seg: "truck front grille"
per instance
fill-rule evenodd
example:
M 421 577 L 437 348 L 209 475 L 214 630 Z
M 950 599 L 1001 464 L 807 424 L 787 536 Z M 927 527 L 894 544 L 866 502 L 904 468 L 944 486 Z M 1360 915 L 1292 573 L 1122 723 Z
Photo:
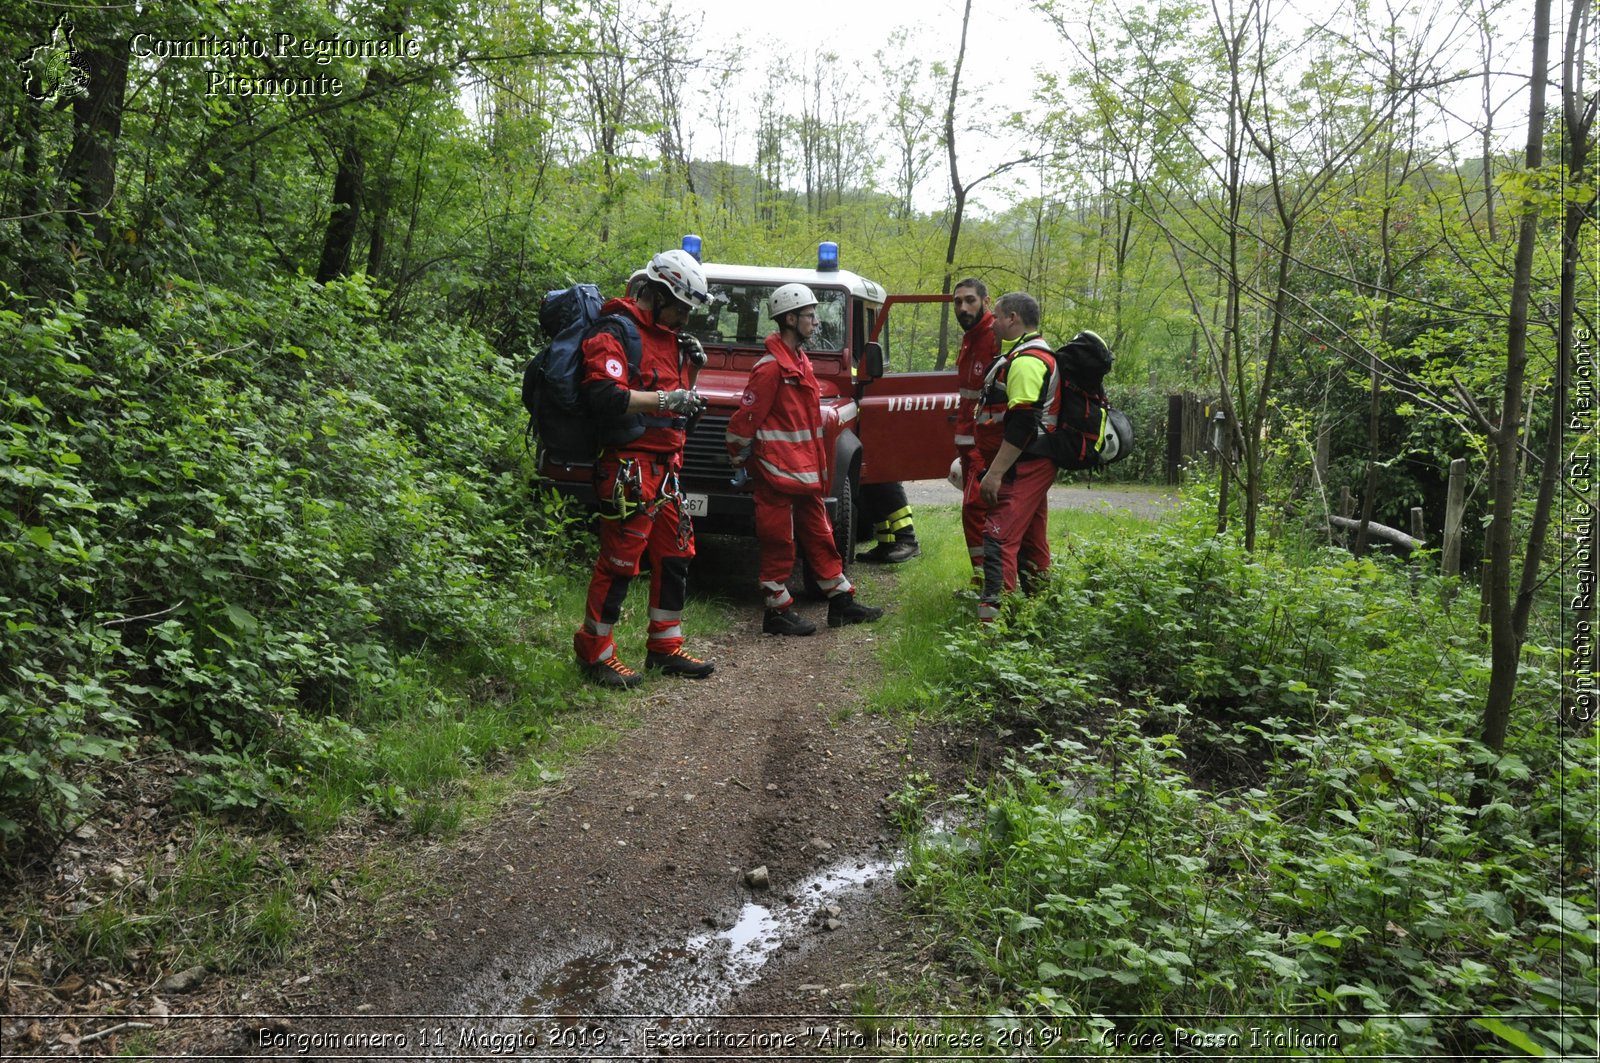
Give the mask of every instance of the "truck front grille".
M 733 471 L 726 449 L 725 434 L 730 417 L 711 414 L 704 414 L 688 434 L 684 452 L 683 475 L 687 478 L 720 480 L 725 483 L 731 479 Z

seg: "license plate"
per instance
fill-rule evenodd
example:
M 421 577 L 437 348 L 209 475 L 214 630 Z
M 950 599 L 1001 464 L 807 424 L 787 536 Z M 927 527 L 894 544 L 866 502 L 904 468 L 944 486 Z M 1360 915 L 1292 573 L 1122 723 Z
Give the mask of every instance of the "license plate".
M 686 493 L 683 497 L 683 511 L 692 517 L 707 515 L 709 508 L 709 498 L 706 494 Z

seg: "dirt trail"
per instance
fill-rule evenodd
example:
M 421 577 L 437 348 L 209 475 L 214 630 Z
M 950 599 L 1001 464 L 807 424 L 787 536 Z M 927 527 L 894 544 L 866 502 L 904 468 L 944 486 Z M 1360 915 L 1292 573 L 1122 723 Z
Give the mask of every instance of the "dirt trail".
M 507 1044 L 529 1054 L 569 1051 L 573 1058 L 687 1054 L 739 1045 L 751 1055 L 774 1028 L 798 1036 L 812 1021 L 750 1019 L 750 1013 L 820 1017 L 849 1007 L 859 984 L 889 980 L 914 959 L 894 912 L 901 899 L 891 871 L 900 839 L 887 803 L 909 769 L 959 776 L 961 751 L 931 731 L 909 737 L 903 725 L 860 712 L 860 695 L 878 676 L 872 626 L 826 629 L 824 605 L 800 605 L 819 627 L 811 638 L 763 637 L 749 588 L 719 587 L 719 573 L 755 571 L 732 544 L 702 550 L 703 586 L 742 602 L 737 631 L 691 639 L 690 649 L 717 661 L 717 674 L 700 682 L 654 678 L 634 694 L 643 722 L 572 770 L 559 791 L 517 799 L 486 824 L 430 852 L 424 876 L 437 900 L 407 899 L 403 916 L 338 954 L 326 951 L 312 970 L 246 1002 L 214 998 L 206 1010 L 235 1015 L 277 1012 L 277 1016 L 206 1023 L 188 1044 L 207 1053 L 331 1057 L 356 1049 L 368 1056 L 464 1055 Z M 747 885 L 746 874 L 765 866 L 767 888 Z

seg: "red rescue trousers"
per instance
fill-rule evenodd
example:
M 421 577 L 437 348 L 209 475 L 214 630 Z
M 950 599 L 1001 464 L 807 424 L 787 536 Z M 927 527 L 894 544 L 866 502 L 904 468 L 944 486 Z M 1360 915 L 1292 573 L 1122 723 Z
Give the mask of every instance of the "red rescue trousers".
M 1019 460 L 1012 468 L 1015 477 L 1002 484 L 996 505 L 989 512 L 984 529 L 984 588 L 980 598 L 978 615 L 981 620 L 994 619 L 1002 591 L 1013 591 L 1017 588 L 1019 567 L 1025 566 L 1038 574 L 1046 573 L 1052 564 L 1048 536 L 1048 492 L 1055 479 L 1056 467 L 1052 461 L 1042 458 Z
M 972 452 L 964 452 L 961 457 L 962 485 L 961 517 L 963 534 L 967 547 L 971 566 L 980 580 L 984 557 L 983 543 L 985 523 L 989 513 L 989 506 L 981 498 L 980 485 L 987 466 L 983 459 Z
M 820 494 L 791 494 L 776 490 L 761 476 L 754 477 L 755 523 L 759 549 L 759 578 L 767 608 L 788 609 L 793 602 L 786 585 L 795 561 L 796 536 L 819 586 L 830 595 L 854 589 L 843 573 L 843 563 L 834 541 L 834 533 Z
M 662 455 L 623 453 L 606 456 L 597 466 L 595 484 L 602 508 L 599 523 L 600 548 L 589 586 L 584 623 L 574 636 L 575 653 L 584 663 L 594 663 L 615 656 L 614 630 L 631 580 L 641 572 L 641 559 L 648 556 L 651 564 L 647 652 L 672 653 L 682 645 L 681 617 L 686 595 L 688 567 L 695 554 L 692 521 L 680 512 L 677 498 L 663 491 L 673 467 Z M 620 493 L 617 488 L 619 475 L 625 481 Z

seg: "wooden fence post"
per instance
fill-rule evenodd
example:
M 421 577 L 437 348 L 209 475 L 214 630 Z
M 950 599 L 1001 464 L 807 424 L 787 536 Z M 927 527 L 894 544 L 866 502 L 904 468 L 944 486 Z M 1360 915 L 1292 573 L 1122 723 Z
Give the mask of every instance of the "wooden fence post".
M 1181 394 L 1170 394 L 1168 398 L 1168 426 L 1166 456 L 1166 483 L 1171 484 L 1179 484 L 1181 476 L 1181 469 L 1185 454 L 1184 444 L 1186 411 L 1185 395 Z
M 1407 556 L 1407 570 L 1409 577 L 1409 590 L 1413 597 L 1417 597 L 1420 581 L 1421 571 L 1417 556 L 1417 550 L 1413 549 Z M 1424 544 L 1420 541 L 1425 540 L 1425 522 L 1422 507 L 1412 507 L 1410 512 L 1412 536 L 1419 541 L 1419 547 Z

